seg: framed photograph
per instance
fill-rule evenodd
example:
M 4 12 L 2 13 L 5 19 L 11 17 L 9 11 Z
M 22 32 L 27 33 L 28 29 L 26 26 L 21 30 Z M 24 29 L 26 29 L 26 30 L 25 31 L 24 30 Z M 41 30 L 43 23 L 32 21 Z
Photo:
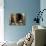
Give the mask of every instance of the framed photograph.
M 10 25 L 25 25 L 25 15 L 20 13 L 16 13 L 14 16 L 13 12 L 10 16 Z

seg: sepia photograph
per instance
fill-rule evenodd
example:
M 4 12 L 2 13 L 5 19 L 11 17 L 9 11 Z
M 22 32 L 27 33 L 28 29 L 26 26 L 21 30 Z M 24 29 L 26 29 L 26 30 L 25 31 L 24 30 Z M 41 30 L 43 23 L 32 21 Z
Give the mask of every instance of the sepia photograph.
M 15 16 L 12 12 L 9 19 L 10 19 L 10 25 L 25 25 L 25 16 L 24 15 L 20 13 L 16 13 Z

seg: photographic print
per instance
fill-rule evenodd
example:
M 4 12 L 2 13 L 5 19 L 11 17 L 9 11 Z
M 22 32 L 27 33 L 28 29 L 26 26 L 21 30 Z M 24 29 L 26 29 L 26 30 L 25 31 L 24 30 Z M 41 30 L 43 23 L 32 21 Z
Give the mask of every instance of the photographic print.
M 9 19 L 10 19 L 10 25 L 25 25 L 25 15 L 20 13 L 16 13 L 15 16 L 12 12 Z

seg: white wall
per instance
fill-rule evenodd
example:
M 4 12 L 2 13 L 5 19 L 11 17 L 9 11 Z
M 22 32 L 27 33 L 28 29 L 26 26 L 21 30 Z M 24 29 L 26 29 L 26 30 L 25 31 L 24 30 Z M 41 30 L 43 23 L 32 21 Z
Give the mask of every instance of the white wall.
M 4 7 L 3 9 L 4 4 L 3 0 L 0 0 L 0 42 L 4 41 Z

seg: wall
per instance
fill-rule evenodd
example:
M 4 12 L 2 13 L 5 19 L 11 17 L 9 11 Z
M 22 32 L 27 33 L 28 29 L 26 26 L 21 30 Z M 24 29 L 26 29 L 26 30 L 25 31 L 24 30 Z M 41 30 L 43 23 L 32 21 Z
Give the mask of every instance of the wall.
M 34 14 L 40 10 L 40 0 L 4 0 L 4 36 L 5 40 L 10 41 L 17 41 L 21 38 L 25 36 L 29 31 L 31 31 L 32 26 L 32 22 L 34 18 L 35 16 L 36 18 L 36 14 Z M 24 13 L 26 17 L 26 25 L 24 26 L 15 26 L 17 25 L 13 26 L 10 26 L 9 23 L 9 17 L 11 12 L 18 13 L 16 12 Z
M 3 2 L 3 0 L 0 0 L 0 42 L 3 42 L 4 40 L 4 10 L 3 5 L 4 7 Z
M 41 0 L 40 3 L 40 7 L 41 11 L 44 9 L 46 9 L 46 0 Z M 43 14 L 43 16 L 42 16 L 44 20 L 42 23 L 42 20 L 40 25 L 46 26 L 46 19 L 45 21 L 46 17 L 46 11 L 44 11 Z

